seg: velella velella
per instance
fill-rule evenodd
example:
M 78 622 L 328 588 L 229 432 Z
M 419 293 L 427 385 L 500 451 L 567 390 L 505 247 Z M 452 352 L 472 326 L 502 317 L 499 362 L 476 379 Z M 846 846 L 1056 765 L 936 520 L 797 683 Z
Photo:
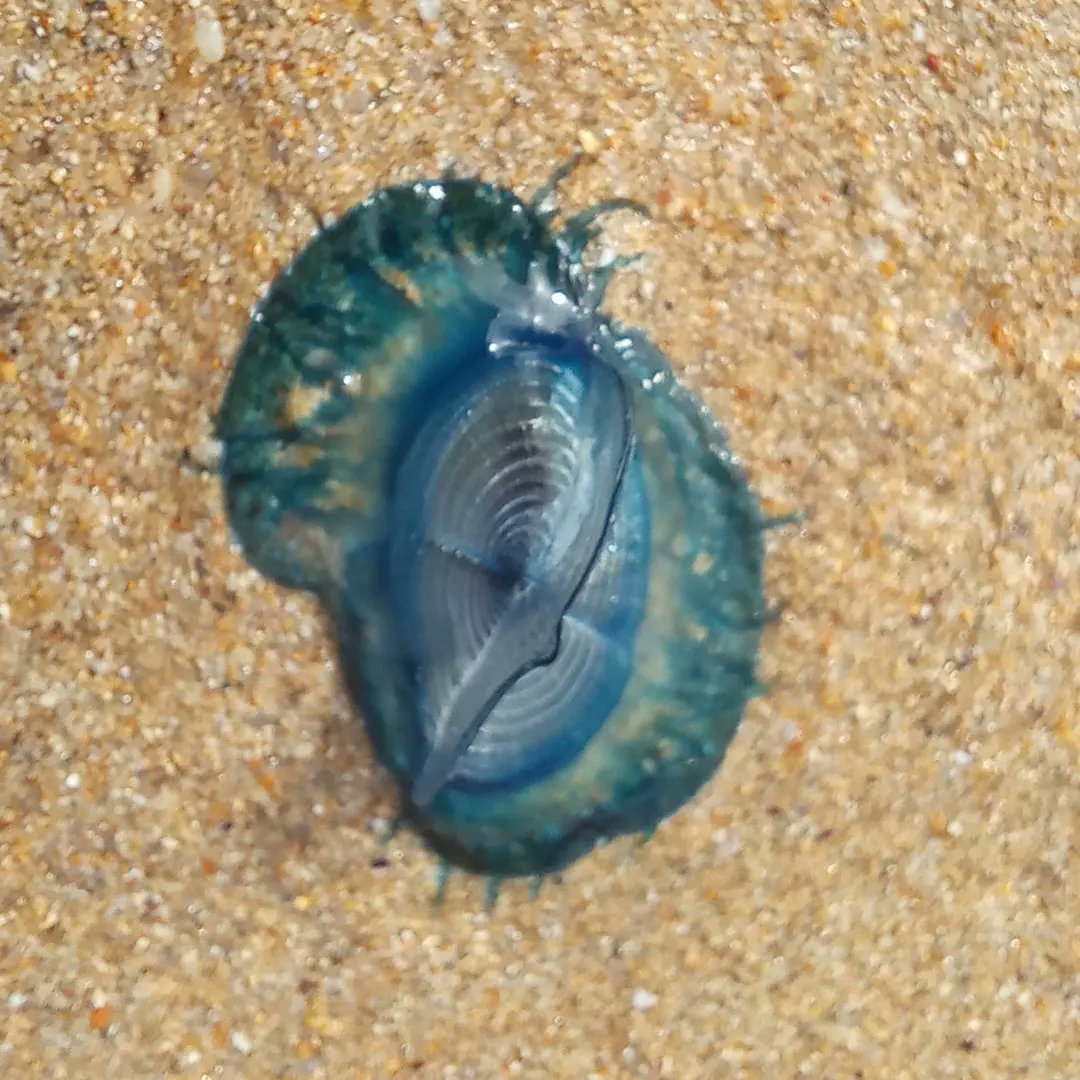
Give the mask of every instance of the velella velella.
M 713 416 L 674 377 L 671 367 L 642 331 L 620 325 L 600 310 L 606 285 L 622 259 L 589 266 L 583 259 L 605 213 L 637 205 L 613 199 L 558 222 L 554 194 L 565 168 L 531 201 L 493 184 L 450 177 L 383 188 L 317 233 L 260 301 L 237 357 L 218 420 L 228 516 L 249 562 L 274 581 L 315 592 L 334 626 L 343 677 L 380 760 L 399 786 L 403 816 L 447 862 L 497 877 L 545 873 L 563 867 L 607 837 L 650 830 L 696 792 L 719 765 L 756 684 L 756 655 L 766 613 L 762 579 L 765 519 Z

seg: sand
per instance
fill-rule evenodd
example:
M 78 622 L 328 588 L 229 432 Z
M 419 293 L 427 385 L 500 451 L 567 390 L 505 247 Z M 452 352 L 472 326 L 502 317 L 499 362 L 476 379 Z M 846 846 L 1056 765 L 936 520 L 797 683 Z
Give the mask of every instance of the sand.
M 1070 1078 L 1080 1075 L 1080 673 L 1080 5 L 1064 2 L 581 0 L 366 0 L 185 6 L 160 0 L 9 0 L 0 22 L 0 1067 L 3 1077 L 594 1078 Z M 721 772 L 647 844 L 625 839 L 584 858 L 533 898 L 528 883 L 509 883 L 489 913 L 482 881 L 459 874 L 434 908 L 435 860 L 411 834 L 388 835 L 395 802 L 338 681 L 325 625 L 312 601 L 257 577 L 231 543 L 214 468 L 213 417 L 253 303 L 315 226 L 388 182 L 431 176 L 447 166 L 528 192 L 578 148 L 589 156 L 565 187 L 571 209 L 612 194 L 639 197 L 655 209 L 653 222 L 612 221 L 611 248 L 649 256 L 611 290 L 610 309 L 648 330 L 719 416 L 769 511 L 805 511 L 805 525 L 771 537 L 767 588 L 785 612 L 764 638 L 761 671 L 772 689 L 750 707 Z

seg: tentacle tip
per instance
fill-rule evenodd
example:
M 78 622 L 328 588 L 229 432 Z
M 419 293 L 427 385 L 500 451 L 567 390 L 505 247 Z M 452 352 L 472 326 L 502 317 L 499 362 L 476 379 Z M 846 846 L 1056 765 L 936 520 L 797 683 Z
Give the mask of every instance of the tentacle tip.
M 586 283 L 585 306 L 592 310 L 599 309 L 606 295 L 609 286 L 617 271 L 635 266 L 644 261 L 645 255 L 641 252 L 628 255 L 618 255 L 596 266 L 590 271 L 585 271 Z M 577 268 L 582 266 L 579 258 L 574 264 Z
M 503 883 L 503 877 L 492 875 L 486 879 L 485 890 L 485 908 L 487 913 L 490 914 L 494 911 Z
M 558 206 L 555 198 L 559 185 L 574 171 L 586 156 L 584 151 L 578 150 L 573 153 L 571 157 L 558 166 L 548 180 L 535 192 L 529 204 L 534 213 L 545 222 L 552 220 L 558 213 Z
M 325 215 L 312 203 L 304 201 L 304 206 L 316 224 L 315 235 L 318 236 L 326 232 L 327 228 L 333 221 Z
M 804 510 L 782 515 L 763 515 L 760 522 L 761 531 L 765 531 L 792 526 L 800 526 L 806 523 L 808 515 Z
M 750 685 L 748 689 L 748 695 L 750 699 L 754 699 L 764 697 L 771 693 L 773 688 L 773 683 L 758 680 L 754 680 Z
M 444 859 L 440 859 L 436 871 L 436 889 L 431 901 L 432 910 L 439 910 L 444 903 L 448 884 L 452 871 L 451 864 Z

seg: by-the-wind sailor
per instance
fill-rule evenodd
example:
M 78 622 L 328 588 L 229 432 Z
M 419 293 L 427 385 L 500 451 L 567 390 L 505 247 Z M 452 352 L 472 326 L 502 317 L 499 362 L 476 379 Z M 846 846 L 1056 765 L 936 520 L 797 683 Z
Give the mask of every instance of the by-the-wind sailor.
M 315 591 L 334 622 L 344 675 L 381 760 L 400 786 L 404 814 L 446 860 L 497 876 L 539 873 L 561 867 L 607 836 L 649 829 L 691 796 L 718 766 L 755 685 L 755 658 L 765 614 L 762 575 L 764 520 L 711 415 L 675 381 L 668 363 L 640 332 L 618 326 L 599 309 L 614 263 L 587 270 L 581 261 L 602 213 L 634 204 L 606 201 L 554 228 L 553 193 L 565 169 L 531 203 L 488 183 L 448 179 L 383 189 L 320 232 L 277 280 L 253 316 L 218 421 L 230 520 L 252 564 L 278 582 Z

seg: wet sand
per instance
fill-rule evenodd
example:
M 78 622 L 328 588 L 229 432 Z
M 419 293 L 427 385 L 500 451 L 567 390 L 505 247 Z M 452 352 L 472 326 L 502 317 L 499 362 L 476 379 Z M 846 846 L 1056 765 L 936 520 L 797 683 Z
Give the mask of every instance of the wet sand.
M 8 7 L 0 24 L 0 1074 L 13 1077 L 610 1078 L 1072 1078 L 1080 1071 L 1080 713 L 1080 6 L 1050 3 L 770 2 L 366 2 L 197 6 L 56 0 Z M 325 626 L 313 602 L 258 578 L 231 543 L 214 470 L 213 416 L 253 303 L 314 227 L 385 184 L 456 170 L 529 192 L 576 149 L 589 155 L 564 189 L 572 210 L 612 194 L 643 199 L 654 220 L 612 220 L 611 249 L 648 254 L 611 289 L 610 310 L 649 331 L 717 414 L 770 512 L 806 511 L 805 525 L 770 537 L 768 592 L 786 608 L 762 643 L 768 695 L 752 703 L 720 774 L 648 843 L 622 840 L 582 860 L 532 898 L 528 883 L 510 883 L 488 913 L 482 881 L 458 874 L 434 909 L 435 860 L 411 834 L 388 835 L 395 801 L 340 687 Z

